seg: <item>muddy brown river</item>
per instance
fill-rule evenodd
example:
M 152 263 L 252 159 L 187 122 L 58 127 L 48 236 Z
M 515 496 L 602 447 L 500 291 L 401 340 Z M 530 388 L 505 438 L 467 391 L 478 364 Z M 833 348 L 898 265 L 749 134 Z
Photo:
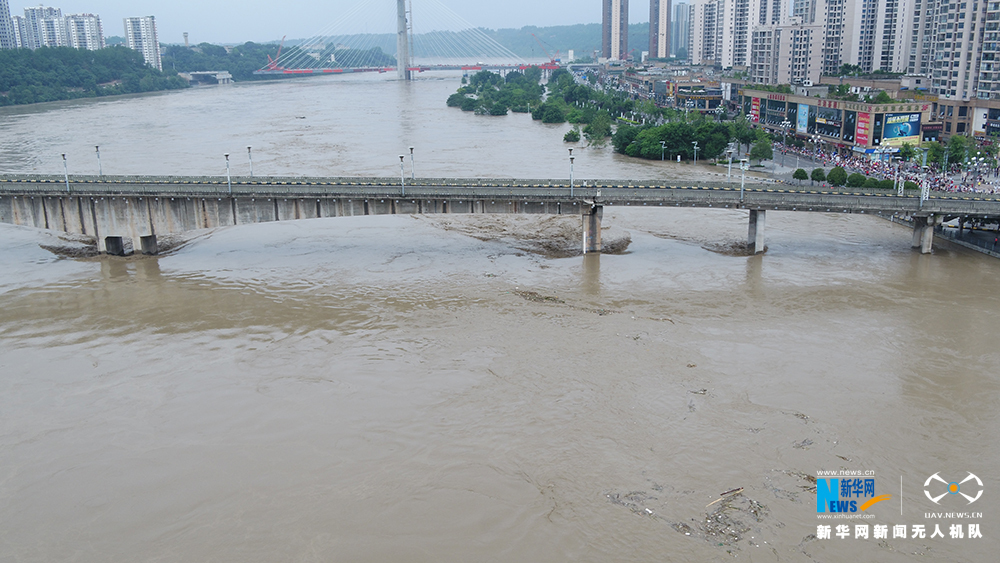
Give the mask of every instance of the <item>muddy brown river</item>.
M 747 217 L 741 210 L 605 209 L 604 225 L 628 233 L 632 245 L 621 255 L 554 258 L 524 241 L 574 235 L 578 221 L 498 216 L 380 216 L 258 224 L 197 233 L 169 255 L 143 259 L 68 259 L 40 248 L 54 237 L 40 231 L 0 224 L 0 561 L 360 561 L 595 561 L 994 562 L 1000 535 L 997 476 L 1000 386 L 998 260 L 941 243 L 930 256 L 913 252 L 908 229 L 873 217 L 774 212 L 768 216 L 767 254 L 747 258 L 717 251 L 745 236 Z M 381 77 L 346 77 L 210 88 L 145 96 L 0 109 L 0 172 L 61 173 L 64 151 L 72 173 L 96 173 L 99 144 L 105 174 L 225 174 L 223 152 L 232 154 L 234 173 L 246 173 L 246 145 L 253 145 L 255 174 L 396 174 L 399 155 L 415 145 L 417 176 L 567 177 L 565 126 L 544 126 L 521 114 L 492 119 L 444 107 L 459 78 L 455 74 L 403 84 Z M 706 179 L 715 169 L 620 158 L 607 147 L 577 149 L 576 177 Z M 845 514 L 817 514 L 817 472 L 844 470 L 871 479 L 882 502 Z M 970 475 L 960 487 L 975 503 L 946 489 Z

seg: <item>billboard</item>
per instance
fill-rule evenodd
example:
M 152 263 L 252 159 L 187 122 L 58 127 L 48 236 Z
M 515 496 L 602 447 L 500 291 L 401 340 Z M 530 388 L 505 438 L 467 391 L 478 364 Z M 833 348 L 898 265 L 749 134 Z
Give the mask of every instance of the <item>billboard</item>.
M 760 118 L 760 98 L 754 97 L 751 102 L 750 121 L 755 122 L 759 122 Z
M 886 114 L 883 128 L 883 132 L 881 146 L 893 146 L 898 147 L 906 143 L 913 145 L 919 144 L 920 140 L 921 113 L 908 113 L 906 114 Z
M 803 134 L 807 134 L 809 117 L 809 111 L 807 110 L 807 106 L 800 104 L 798 113 L 797 114 L 797 120 L 796 129 L 798 133 Z
M 859 112 L 857 115 L 856 131 L 855 138 L 855 144 L 865 147 L 869 144 L 870 134 L 870 126 L 871 114 L 866 112 Z

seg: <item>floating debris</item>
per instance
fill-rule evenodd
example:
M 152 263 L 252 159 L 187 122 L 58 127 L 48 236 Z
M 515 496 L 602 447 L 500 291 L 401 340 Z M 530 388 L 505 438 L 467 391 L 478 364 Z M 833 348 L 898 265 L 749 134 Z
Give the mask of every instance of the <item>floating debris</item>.
M 545 296 L 533 291 L 523 291 L 515 290 L 513 293 L 529 301 L 538 302 L 564 304 L 565 301 L 556 297 L 550 296 Z
M 799 442 L 793 444 L 793 447 L 797 449 L 805 449 L 809 446 L 813 445 L 814 442 L 810 439 L 807 438 Z
M 689 393 L 693 394 L 702 395 L 706 395 L 708 391 L 707 389 L 701 389 L 697 390 L 689 390 Z

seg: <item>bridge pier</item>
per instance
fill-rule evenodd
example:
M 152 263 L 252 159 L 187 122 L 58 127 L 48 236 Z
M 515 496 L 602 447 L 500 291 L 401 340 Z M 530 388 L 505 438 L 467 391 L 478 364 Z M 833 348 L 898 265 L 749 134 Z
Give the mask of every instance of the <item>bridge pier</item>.
M 750 210 L 749 215 L 748 239 L 747 243 L 749 251 L 754 254 L 760 253 L 764 251 L 764 235 L 766 216 L 766 210 Z
M 584 254 L 593 253 L 600 253 L 602 248 L 601 233 L 601 222 L 603 214 L 603 205 L 592 205 L 589 209 L 583 208 L 583 250 Z
M 911 245 L 912 248 L 920 248 L 921 254 L 928 254 L 932 252 L 933 244 L 933 235 L 935 225 L 940 223 L 942 218 L 931 215 L 928 217 L 913 217 L 914 228 Z

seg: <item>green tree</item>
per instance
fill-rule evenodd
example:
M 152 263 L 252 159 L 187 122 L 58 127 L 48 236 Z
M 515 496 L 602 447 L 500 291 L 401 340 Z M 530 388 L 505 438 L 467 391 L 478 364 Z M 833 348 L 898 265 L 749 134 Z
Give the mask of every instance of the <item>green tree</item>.
M 803 169 L 799 168 L 794 171 L 793 175 L 793 179 L 799 180 L 801 185 L 801 181 L 809 178 L 808 173 Z
M 863 187 L 867 189 L 877 189 L 879 186 L 879 180 L 876 178 L 870 177 L 865 180 Z
M 752 159 L 757 160 L 759 165 L 763 159 L 769 159 L 773 158 L 773 149 L 770 141 L 764 138 L 760 138 L 752 146 L 749 156 Z
M 874 98 L 874 103 L 879 104 L 885 104 L 892 103 L 893 99 L 884 91 L 880 91 Z
M 904 161 L 908 161 L 912 159 L 917 154 L 917 150 L 909 143 L 904 143 L 901 147 L 899 153 L 900 158 Z
M 602 145 L 605 141 L 607 137 L 612 135 L 611 116 L 605 112 L 599 112 L 593 119 L 584 129 L 583 132 L 589 143 L 593 144 Z
M 844 168 L 838 166 L 831 169 L 831 170 L 827 177 L 827 179 L 831 185 L 836 186 L 843 186 L 847 181 L 847 174 Z
M 581 138 L 579 131 L 575 128 L 568 131 L 564 136 L 564 142 L 573 142 L 571 143 L 579 142 Z
M 904 184 L 904 190 L 915 190 L 919 188 L 918 184 L 912 181 L 905 181 Z
M 824 169 L 821 168 L 817 168 L 812 170 L 810 178 L 812 182 L 822 182 L 826 181 L 826 175 Z
M 853 188 L 859 188 L 863 186 L 867 178 L 863 174 L 857 173 L 852 173 L 847 177 L 846 186 Z
M 894 180 L 888 179 L 883 179 L 878 182 L 878 188 L 884 190 L 892 190 L 895 184 Z

